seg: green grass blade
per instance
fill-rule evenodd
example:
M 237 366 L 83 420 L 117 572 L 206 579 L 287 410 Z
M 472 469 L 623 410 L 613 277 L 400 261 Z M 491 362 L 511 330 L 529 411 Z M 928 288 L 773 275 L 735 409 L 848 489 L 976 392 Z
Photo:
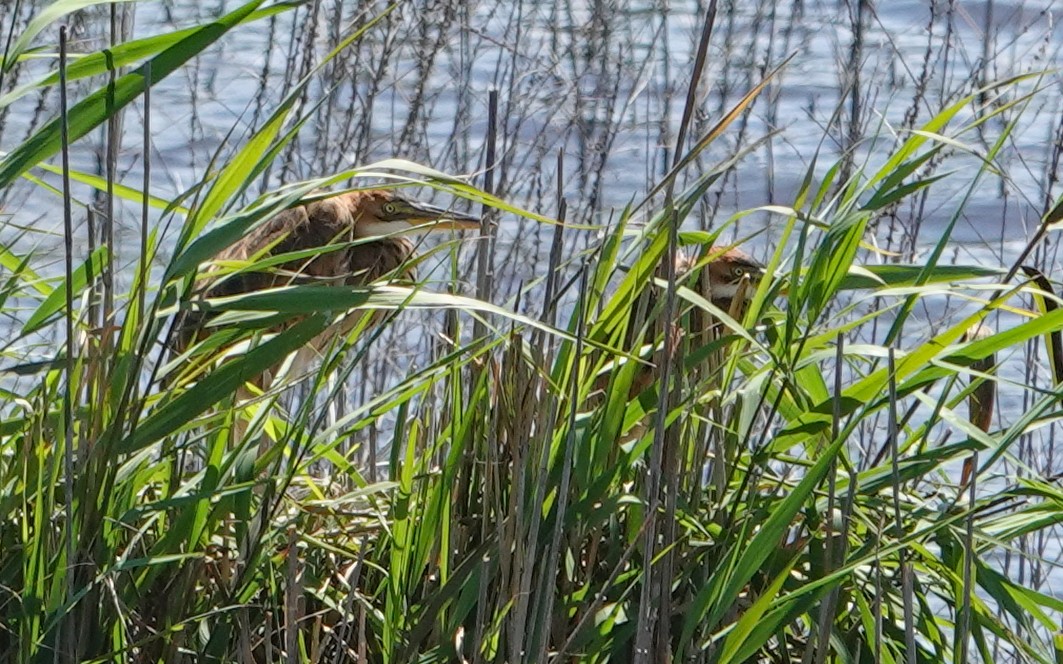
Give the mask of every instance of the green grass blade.
M 106 85 L 69 109 L 69 140 L 73 142 L 89 133 L 142 94 L 146 86 L 154 85 L 168 76 L 189 60 L 218 40 L 255 10 L 265 0 L 253 0 L 209 24 L 197 28 L 189 35 L 165 50 L 151 60 L 151 81 L 146 81 L 141 70 L 120 77 L 116 82 L 112 93 Z M 60 151 L 60 118 L 55 118 L 36 131 L 32 136 L 9 153 L 0 163 L 0 188 L 6 187 L 21 174 Z
M 57 0 L 42 10 L 32 19 L 28 22 L 7 52 L 7 57 L 2 64 L 3 71 L 10 71 L 18 61 L 21 55 L 27 50 L 34 39 L 44 30 L 59 19 L 66 15 L 95 5 L 128 2 L 133 0 Z
M 101 246 L 71 274 L 71 282 L 64 281 L 51 291 L 45 299 L 27 319 L 22 328 L 22 335 L 28 335 L 44 327 L 65 307 L 66 295 L 69 289 L 75 299 L 84 289 L 88 285 L 89 275 L 100 275 L 108 257 L 107 246 Z

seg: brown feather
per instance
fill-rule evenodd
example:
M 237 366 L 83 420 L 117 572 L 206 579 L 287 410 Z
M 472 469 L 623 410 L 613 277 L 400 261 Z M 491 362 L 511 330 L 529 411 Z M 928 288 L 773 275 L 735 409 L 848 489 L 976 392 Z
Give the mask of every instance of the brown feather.
M 714 256 L 701 270 L 692 286 L 696 292 L 722 310 L 740 319 L 753 295 L 764 270 L 763 265 L 741 250 L 732 248 L 721 252 L 716 246 L 704 249 L 704 256 Z M 684 329 L 674 322 L 665 322 L 662 330 L 660 321 L 654 321 L 648 332 L 648 339 L 654 341 L 662 335 L 674 351 L 683 337 L 689 335 L 691 346 L 696 348 L 718 338 L 722 332 L 720 321 L 709 312 L 697 308 L 690 312 L 690 329 Z M 628 400 L 635 399 L 659 379 L 660 373 L 658 366 L 640 366 L 634 375 L 628 393 Z M 678 255 L 675 264 L 677 279 L 682 283 L 699 262 L 694 257 Z M 589 396 L 589 403 L 594 406 L 599 405 L 610 380 L 610 375 L 601 374 L 595 382 L 595 391 Z M 622 435 L 620 442 L 627 442 L 639 438 L 645 433 L 649 423 L 648 419 L 644 419 Z M 656 297 L 660 292 L 652 289 L 647 291 L 648 297 Z M 633 326 L 628 332 L 630 341 L 638 331 Z M 710 363 L 719 364 L 719 358 L 710 357 Z M 664 278 L 663 270 L 658 270 L 658 278 Z
M 704 254 L 713 257 L 702 269 L 693 286 L 696 292 L 722 310 L 729 313 L 734 317 L 741 318 L 745 306 L 751 299 L 764 270 L 763 265 L 741 250 L 733 248 L 722 251 L 716 247 L 709 247 Z M 675 347 L 683 336 L 689 334 L 693 347 L 707 344 L 720 334 L 720 322 L 708 312 L 698 309 L 691 312 L 691 325 L 689 330 L 682 330 L 673 323 L 666 323 L 663 330 L 657 320 L 650 328 L 648 338 L 653 341 L 662 334 L 667 334 L 667 342 Z M 658 372 L 657 367 L 644 367 L 634 376 L 628 398 L 634 398 L 657 380 Z M 679 254 L 676 259 L 677 278 L 681 281 L 687 278 L 699 261 L 694 257 Z M 596 382 L 596 388 L 604 390 L 610 377 L 604 374 Z M 633 326 L 629 331 L 629 339 L 633 339 L 637 331 Z M 656 297 L 657 291 L 649 291 L 649 297 Z M 663 271 L 658 270 L 658 277 L 664 277 Z
M 247 261 L 353 242 L 373 235 L 370 224 L 401 221 L 417 222 L 445 218 L 468 221 L 472 218 L 406 200 L 387 190 L 367 190 L 346 193 L 289 209 L 278 214 L 217 255 L 218 261 Z M 406 237 L 391 236 L 362 242 L 291 261 L 260 271 L 249 271 L 228 275 L 210 283 L 198 293 L 197 297 L 213 298 L 238 295 L 287 285 L 328 282 L 349 286 L 365 285 L 389 276 L 410 280 L 415 278 L 414 270 L 406 265 L 414 252 L 413 244 Z M 205 312 L 189 312 L 181 318 L 176 346 L 179 353 L 204 336 L 203 328 L 213 315 Z M 359 318 L 354 316 L 334 327 L 310 344 L 319 351 L 337 335 L 349 333 Z M 299 320 L 293 317 L 277 328 L 282 330 Z M 414 206 L 420 206 L 418 213 L 409 212 Z

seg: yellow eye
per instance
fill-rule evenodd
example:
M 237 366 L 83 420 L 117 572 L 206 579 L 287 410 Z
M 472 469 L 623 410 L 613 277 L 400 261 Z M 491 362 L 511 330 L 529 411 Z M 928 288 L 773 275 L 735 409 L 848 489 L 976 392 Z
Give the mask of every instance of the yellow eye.
M 395 214 L 397 210 L 397 206 L 393 203 L 390 202 L 383 205 L 383 212 L 388 215 Z

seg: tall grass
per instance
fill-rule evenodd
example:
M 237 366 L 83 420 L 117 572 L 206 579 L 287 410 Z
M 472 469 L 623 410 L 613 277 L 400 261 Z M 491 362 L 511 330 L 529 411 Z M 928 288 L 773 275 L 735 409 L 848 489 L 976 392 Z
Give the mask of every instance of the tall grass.
M 254 129 L 231 150 L 219 149 L 197 183 L 173 197 L 150 198 L 105 166 L 102 177 L 47 163 L 97 130 L 240 26 L 261 28 L 303 4 L 250 1 L 203 25 L 114 45 L 39 81 L 44 90 L 81 78 L 100 84 L 39 125 L 0 161 L 0 191 L 29 176 L 49 196 L 41 172 L 54 172 L 161 210 L 124 278 L 104 279 L 117 247 L 65 234 L 65 274 L 53 274 L 47 255 L 22 249 L 14 224 L 5 229 L 0 296 L 15 326 L 0 351 L 6 364 L 0 427 L 0 659 L 7 661 L 387 661 L 574 661 L 819 662 L 1060 661 L 1059 600 L 1000 563 L 1030 538 L 1053 535 L 1063 514 L 1059 482 L 1025 464 L 1032 433 L 1057 428 L 1060 375 L 1018 377 L 1007 369 L 1027 343 L 1058 353 L 1063 316 L 1045 275 L 1020 269 L 1063 216 L 1063 204 L 1049 197 L 1014 266 L 956 265 L 945 260 L 967 199 L 997 172 L 1017 121 L 1044 95 L 1042 78 L 1024 77 L 983 85 L 948 102 L 866 161 L 816 151 L 791 200 L 736 214 L 712 230 L 689 230 L 709 191 L 771 141 L 728 142 L 748 129 L 748 109 L 778 81 L 776 72 L 743 82 L 737 99 L 706 120 L 695 113 L 697 74 L 693 83 L 669 167 L 579 251 L 565 251 L 595 217 L 566 205 L 560 155 L 554 208 L 534 213 L 508 201 L 503 148 L 491 193 L 438 171 L 396 158 L 309 179 L 294 177 L 301 135 L 336 98 L 311 92 L 356 61 L 350 49 L 393 33 L 396 9 L 387 9 L 338 30 L 325 56 L 290 62 L 291 86 L 254 116 Z M 477 298 L 462 295 L 469 263 L 457 238 L 423 250 L 424 282 L 345 289 L 297 287 L 205 300 L 195 295 L 200 281 L 243 270 L 268 269 L 290 257 L 213 265 L 217 252 L 280 210 L 342 188 L 381 183 L 433 190 L 530 228 L 555 228 L 549 261 L 520 285 L 487 288 L 493 255 L 480 259 Z M 751 212 L 769 215 L 776 234 L 766 273 L 741 321 L 713 307 L 696 273 L 676 276 L 670 268 L 678 250 L 709 260 Z M 978 164 L 941 233 L 920 263 L 903 263 L 875 246 L 872 225 L 957 180 L 944 169 L 974 154 Z M 233 397 L 247 379 L 277 365 L 348 310 L 374 313 L 329 352 L 311 377 L 285 376 L 248 403 Z M 1029 400 L 982 427 L 964 411 L 988 380 Z M 183 309 L 216 312 L 210 336 L 180 354 L 170 353 L 173 319 Z M 4 71 L 27 61 L 33 40 L 78 3 L 59 3 L 10 43 Z M 386 381 L 371 356 L 397 354 L 394 334 L 415 336 L 431 349 Z M 577 179 L 593 201 L 610 166 L 606 149 Z M 846 146 L 859 145 L 866 96 L 850 97 Z M 922 307 L 944 310 L 945 297 L 967 305 L 925 327 L 914 315 Z M 580 141 L 608 144 L 611 127 L 586 123 Z M 607 55 L 609 17 L 594 12 L 590 23 Z M 300 39 L 312 43 L 318 14 L 306 11 Z M 989 337 L 967 333 L 982 321 L 1005 323 Z M 501 93 L 503 105 L 520 104 L 519 88 Z M 284 185 L 256 188 L 279 169 Z M 362 384 L 365 398 L 347 400 L 349 385 Z M 709 319 L 719 321 L 723 334 L 704 335 Z M 15 87 L 9 104 L 38 88 Z M 275 334 L 277 320 L 299 321 Z M 413 128 L 399 142 L 417 143 Z

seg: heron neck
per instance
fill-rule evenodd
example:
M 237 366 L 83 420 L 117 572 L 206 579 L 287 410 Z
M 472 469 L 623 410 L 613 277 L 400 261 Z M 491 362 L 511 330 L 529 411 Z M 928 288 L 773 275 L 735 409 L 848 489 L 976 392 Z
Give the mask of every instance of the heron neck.
M 364 221 L 355 226 L 354 233 L 354 237 L 359 239 L 380 236 L 387 236 L 409 232 L 415 228 L 405 221 Z

